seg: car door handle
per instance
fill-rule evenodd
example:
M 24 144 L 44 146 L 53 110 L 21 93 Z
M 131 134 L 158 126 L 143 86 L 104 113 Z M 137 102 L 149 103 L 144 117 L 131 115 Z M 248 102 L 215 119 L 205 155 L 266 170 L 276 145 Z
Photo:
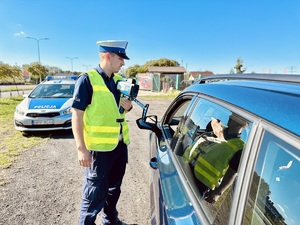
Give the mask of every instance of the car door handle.
M 155 157 L 151 158 L 149 163 L 151 167 L 151 168 L 156 169 L 158 168 L 158 164 L 157 159 L 158 158 Z

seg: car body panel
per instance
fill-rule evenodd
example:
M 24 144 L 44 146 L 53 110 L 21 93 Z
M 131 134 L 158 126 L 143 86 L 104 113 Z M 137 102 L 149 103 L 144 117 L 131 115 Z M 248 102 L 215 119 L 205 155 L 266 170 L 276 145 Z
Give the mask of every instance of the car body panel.
M 29 100 L 27 101 L 28 105 L 28 109 L 30 110 L 37 109 L 61 109 L 65 103 L 70 99 L 68 98 L 63 98 L 55 99 L 57 98 L 41 99 L 28 99 L 28 98 L 24 101 L 24 105 L 26 104 L 26 100 Z M 22 107 L 23 103 L 21 106 Z
M 71 107 L 73 100 L 73 93 L 76 80 L 75 76 L 71 78 L 69 77 L 47 77 L 45 81 L 38 85 L 31 91 L 29 95 L 25 97 L 21 103 L 17 105 L 16 110 L 14 114 L 14 123 L 17 130 L 26 132 L 35 131 L 65 130 L 69 130 L 72 128 L 71 123 Z
M 179 177 L 177 170 L 172 162 L 172 159 L 169 153 L 165 144 L 158 141 L 156 144 L 158 151 L 156 152 L 157 156 L 157 163 L 159 166 L 155 172 L 154 170 L 150 178 L 152 187 L 156 187 L 151 192 L 152 196 L 151 200 L 154 201 L 159 200 L 155 203 L 157 207 L 154 208 L 158 211 L 152 213 L 152 224 L 174 224 L 178 225 L 193 224 L 201 224 L 196 215 L 195 211 Z

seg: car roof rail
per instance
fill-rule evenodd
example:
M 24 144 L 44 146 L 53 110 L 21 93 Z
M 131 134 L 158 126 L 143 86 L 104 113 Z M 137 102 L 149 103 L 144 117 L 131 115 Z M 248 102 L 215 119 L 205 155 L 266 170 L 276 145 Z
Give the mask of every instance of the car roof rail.
M 194 82 L 197 83 L 206 83 L 219 81 L 230 80 L 247 80 L 266 81 L 274 81 L 290 83 L 300 83 L 300 75 L 294 75 L 288 74 L 290 75 L 284 74 L 219 74 L 217 75 L 213 75 L 202 78 L 199 79 Z

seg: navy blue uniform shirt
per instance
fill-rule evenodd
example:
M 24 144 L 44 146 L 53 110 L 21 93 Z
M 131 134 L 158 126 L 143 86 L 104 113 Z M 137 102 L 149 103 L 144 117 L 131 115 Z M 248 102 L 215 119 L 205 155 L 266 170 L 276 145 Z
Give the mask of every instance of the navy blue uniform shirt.
M 72 106 L 74 108 L 84 111 L 91 102 L 93 91 L 92 86 L 90 82 L 90 80 L 87 74 L 86 73 L 82 75 L 81 75 L 77 81 L 76 82 L 74 92 L 74 96 L 73 94 L 74 100 Z M 117 86 L 113 78 L 114 74 L 109 78 L 101 68 L 100 66 L 99 66 L 94 69 L 98 72 L 99 76 L 102 76 L 103 80 L 104 80 L 107 87 L 112 93 L 114 95 L 117 105 L 118 105 L 120 98 L 120 93 L 117 89 Z

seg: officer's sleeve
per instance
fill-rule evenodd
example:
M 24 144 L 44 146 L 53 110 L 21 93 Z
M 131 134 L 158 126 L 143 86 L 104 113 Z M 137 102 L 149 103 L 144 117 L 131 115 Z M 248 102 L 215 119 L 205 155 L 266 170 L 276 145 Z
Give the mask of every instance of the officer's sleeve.
M 93 92 L 91 84 L 89 78 L 87 74 L 82 74 L 84 75 L 81 75 L 77 81 L 76 81 L 74 90 L 72 107 L 80 110 L 84 111 L 91 102 L 92 94 Z
M 231 168 L 237 172 L 238 170 L 239 165 L 242 152 L 242 150 L 238 150 L 232 158 L 229 163 L 230 167 Z

